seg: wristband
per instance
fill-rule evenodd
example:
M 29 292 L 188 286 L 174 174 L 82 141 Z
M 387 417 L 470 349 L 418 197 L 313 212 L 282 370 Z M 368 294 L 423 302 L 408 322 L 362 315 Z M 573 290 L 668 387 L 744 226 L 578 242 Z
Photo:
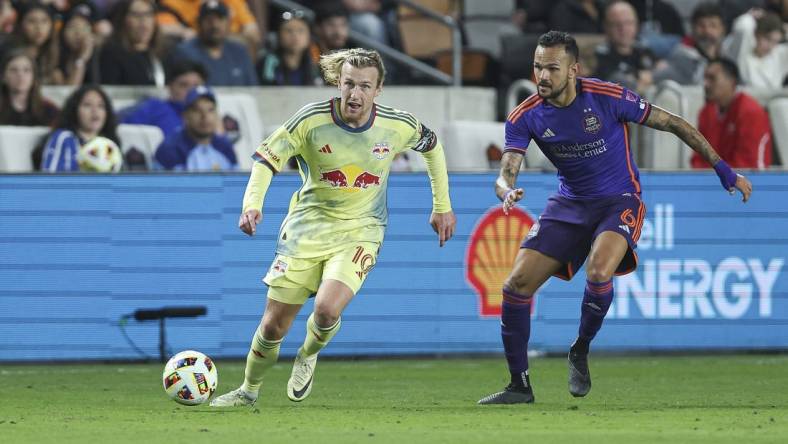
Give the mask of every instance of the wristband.
M 728 191 L 734 188 L 737 179 L 737 175 L 729 166 L 724 160 L 720 159 L 714 166 L 714 169 L 720 180 L 721 185 Z

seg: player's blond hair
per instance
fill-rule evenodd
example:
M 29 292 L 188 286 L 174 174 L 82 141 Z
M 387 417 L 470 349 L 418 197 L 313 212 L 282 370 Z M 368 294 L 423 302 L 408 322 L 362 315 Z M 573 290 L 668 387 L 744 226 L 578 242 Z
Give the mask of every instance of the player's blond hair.
M 346 62 L 354 67 L 359 68 L 373 67 L 377 69 L 379 75 L 376 87 L 380 87 L 384 80 L 386 72 L 384 64 L 380 54 L 377 51 L 360 48 L 350 48 L 352 49 L 341 50 L 320 56 L 320 66 L 325 82 L 330 85 L 338 85 L 342 67 Z

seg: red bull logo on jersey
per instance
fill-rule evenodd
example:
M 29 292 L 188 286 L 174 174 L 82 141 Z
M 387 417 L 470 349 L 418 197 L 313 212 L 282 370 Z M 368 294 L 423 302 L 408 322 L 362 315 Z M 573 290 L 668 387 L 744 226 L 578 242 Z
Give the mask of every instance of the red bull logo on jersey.
M 480 314 L 484 316 L 496 316 L 501 314 L 502 292 L 503 283 L 510 272 L 520 248 L 521 243 L 526 235 L 533 226 L 537 226 L 533 217 L 525 211 L 516 207 L 510 210 L 508 216 L 504 214 L 501 206 L 497 206 L 486 213 L 477 223 L 471 234 L 466 253 L 465 266 L 466 279 L 478 294 L 480 302 Z
M 382 160 L 386 158 L 390 154 L 391 150 L 387 142 L 381 142 L 375 144 L 372 149 L 372 153 L 377 159 Z
M 381 173 L 375 173 L 364 170 L 355 165 L 350 165 L 335 170 L 321 171 L 319 180 L 330 185 L 333 188 L 337 188 L 347 192 L 356 192 L 373 187 L 381 185 Z

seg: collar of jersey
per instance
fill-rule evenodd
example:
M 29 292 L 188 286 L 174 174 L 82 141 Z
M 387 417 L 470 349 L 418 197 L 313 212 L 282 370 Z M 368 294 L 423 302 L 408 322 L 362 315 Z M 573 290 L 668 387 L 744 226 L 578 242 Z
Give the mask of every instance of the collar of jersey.
M 370 128 L 373 124 L 376 116 L 376 104 L 373 103 L 372 111 L 368 120 L 365 124 L 357 128 L 352 127 L 346 124 L 341 118 L 337 109 L 337 105 L 339 102 L 339 98 L 335 98 L 331 100 L 331 115 L 333 120 L 335 124 L 339 126 L 343 129 L 350 132 L 355 133 L 359 133 L 365 131 Z

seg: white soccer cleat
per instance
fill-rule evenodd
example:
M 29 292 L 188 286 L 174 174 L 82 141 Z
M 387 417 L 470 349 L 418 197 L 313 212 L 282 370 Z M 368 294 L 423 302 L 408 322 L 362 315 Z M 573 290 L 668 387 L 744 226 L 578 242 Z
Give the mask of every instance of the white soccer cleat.
M 313 376 L 317 360 L 317 354 L 307 357 L 302 357 L 301 352 L 300 348 L 295 359 L 291 375 L 287 385 L 287 395 L 290 400 L 298 403 L 308 397 L 312 390 Z
M 255 405 L 257 398 L 250 397 L 247 392 L 244 392 L 239 388 L 211 400 L 209 405 L 212 407 L 239 407 L 246 406 L 250 407 Z

